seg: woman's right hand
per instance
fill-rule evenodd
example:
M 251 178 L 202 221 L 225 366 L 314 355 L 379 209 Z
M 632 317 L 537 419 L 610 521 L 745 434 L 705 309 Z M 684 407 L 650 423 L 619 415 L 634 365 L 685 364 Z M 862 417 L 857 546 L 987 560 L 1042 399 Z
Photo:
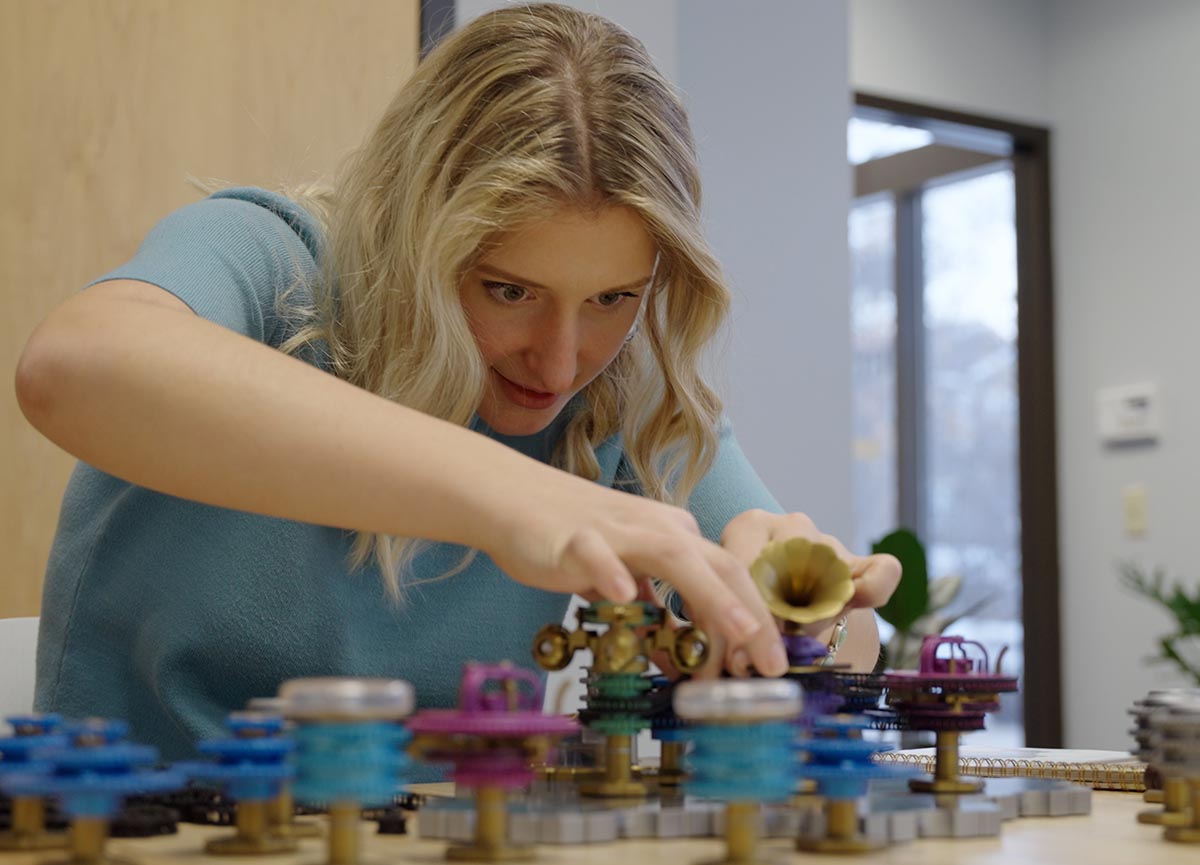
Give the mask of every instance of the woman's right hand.
M 786 672 L 787 662 L 777 627 L 746 567 L 725 549 L 703 537 L 693 515 L 681 508 L 603 487 L 554 469 L 547 469 L 541 484 L 514 508 L 510 495 L 506 512 L 486 549 L 498 566 L 516 581 L 538 588 L 621 602 L 633 601 L 638 595 L 638 581 L 651 576 L 676 588 L 693 619 L 709 636 L 714 658 L 700 675 L 716 676 L 739 647 L 745 650 L 756 670 L 772 677 Z
M 183 302 L 154 285 L 117 279 L 81 291 L 54 311 L 30 339 L 16 375 L 20 405 L 34 426 L 73 455 L 110 474 L 155 490 L 204 503 L 331 526 L 467 545 L 485 550 L 513 579 L 538 588 L 629 601 L 636 596 L 635 577 L 655 577 L 675 587 L 713 642 L 746 647 L 757 670 L 779 674 L 785 667 L 779 635 L 746 569 L 723 548 L 704 539 L 688 511 L 597 485 L 537 462 L 483 436 L 392 403 L 194 314 Z M 728 654 L 720 646 L 712 653 L 723 662 Z

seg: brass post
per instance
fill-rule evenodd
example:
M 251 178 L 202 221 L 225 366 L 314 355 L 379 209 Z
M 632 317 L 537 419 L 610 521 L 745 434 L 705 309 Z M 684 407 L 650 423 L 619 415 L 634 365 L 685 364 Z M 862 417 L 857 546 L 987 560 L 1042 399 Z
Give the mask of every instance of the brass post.
M 606 740 L 606 774 L 605 781 L 610 782 L 625 783 L 631 781 L 631 735 L 609 735 Z
M 858 833 L 858 821 L 857 804 L 854 799 L 834 799 L 828 801 L 826 805 L 826 833 L 829 838 L 841 840 L 848 840 L 856 837 Z
M 329 865 L 358 865 L 358 835 L 361 810 L 357 803 L 338 802 L 330 804 L 328 809 L 329 821 Z
M 605 754 L 605 770 L 603 778 L 597 781 L 589 781 L 581 784 L 579 790 L 582 795 L 615 798 L 638 798 L 646 796 L 646 786 L 632 776 L 632 735 L 608 735 L 606 739 Z
M 475 790 L 476 814 L 476 843 L 479 847 L 497 851 L 505 847 L 507 840 L 507 820 L 506 793 L 502 787 L 482 786 Z
M 936 754 L 935 777 L 936 781 L 954 781 L 958 779 L 959 773 L 959 751 L 960 733 L 955 730 L 942 730 L 936 732 Z
M 6 831 L 0 831 L 0 850 L 10 851 L 25 850 L 38 850 L 67 847 L 69 843 L 68 834 L 63 832 L 50 832 L 45 827 L 45 802 L 41 797 L 27 796 L 20 796 L 12 798 L 12 810 L 10 828 Z
M 1164 830 L 1164 836 L 1166 840 L 1185 843 L 1200 843 L 1200 807 L 1193 807 L 1189 808 L 1191 820 L 1187 825 L 1177 826 L 1167 826 Z M 1200 803 L 1200 774 L 1185 778 L 1185 782 L 1190 789 L 1191 803 Z M 1164 782 L 1164 790 L 1168 789 Z
M 1163 789 L 1164 797 L 1164 810 L 1172 812 L 1181 812 L 1189 808 L 1189 793 L 1187 779 L 1181 776 L 1172 776 L 1164 779 Z
M 725 831 L 727 847 L 726 863 L 744 863 L 748 865 L 756 861 L 755 855 L 758 839 L 758 819 L 759 807 L 757 803 L 732 801 L 727 803 L 725 818 Z
M 268 807 L 266 802 L 256 801 L 244 801 L 237 804 L 236 813 L 236 825 L 237 835 L 244 839 L 257 839 L 266 834 L 268 823 Z
M 13 834 L 21 836 L 33 836 L 45 831 L 45 807 L 43 798 L 32 796 L 17 796 L 12 798 L 11 829 Z
M 658 779 L 660 786 L 679 786 L 683 775 L 683 761 L 687 746 L 686 742 L 678 741 L 662 741 L 661 746 L 661 755 Z
M 272 814 L 271 821 L 274 827 L 286 827 L 290 825 L 293 819 L 294 805 L 293 798 L 288 787 L 282 786 L 278 795 L 272 802 L 271 807 Z
M 79 817 L 72 822 L 70 833 L 70 862 L 83 864 L 88 863 L 98 863 L 102 858 L 108 831 L 108 824 L 103 818 L 91 817 Z
M 1180 776 L 1164 776 L 1162 790 L 1162 807 L 1145 810 L 1138 813 L 1137 819 L 1140 823 L 1174 827 L 1186 827 L 1191 824 L 1193 817 L 1187 778 Z
M 268 823 L 270 832 L 274 835 L 291 838 L 312 838 L 319 837 L 321 833 L 317 824 L 310 821 L 296 820 L 294 816 L 295 806 L 294 798 L 288 785 L 284 784 L 281 788 L 278 796 L 269 803 Z

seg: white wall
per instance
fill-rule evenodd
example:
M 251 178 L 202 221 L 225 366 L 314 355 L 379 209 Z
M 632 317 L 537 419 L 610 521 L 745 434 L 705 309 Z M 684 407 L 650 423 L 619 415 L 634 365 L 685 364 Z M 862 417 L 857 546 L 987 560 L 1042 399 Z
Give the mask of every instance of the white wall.
M 1200 72 L 1200 5 L 1191 0 L 1153 0 L 1132 5 L 1112 0 L 1056 0 L 1052 22 L 1051 98 L 1055 121 L 1055 241 L 1057 253 L 1059 403 L 1067 730 L 1072 742 L 1127 743 L 1125 707 L 1151 687 L 1184 683 L 1143 662 L 1155 649 L 1152 638 L 1169 632 L 1169 618 L 1116 586 L 1113 563 L 1127 559 L 1164 565 L 1194 588 L 1200 576 L 1194 555 L 1200 500 L 1200 401 L 1196 386 L 1200 349 L 1195 336 L 1200 309 L 1194 250 L 1200 227 L 1200 176 L 1195 147 L 1200 127 L 1194 108 Z M 1096 445 L 1094 400 L 1097 387 L 1146 380 L 1160 383 L 1167 425 L 1160 446 L 1119 452 L 1104 451 Z M 1122 535 L 1120 495 L 1123 484 L 1143 482 L 1149 491 L 1149 531 L 1140 541 Z
M 727 404 L 744 448 L 784 507 L 808 511 L 820 525 L 842 537 L 851 537 L 853 526 L 851 447 L 849 264 L 846 231 L 851 183 L 846 157 L 845 129 L 850 110 L 847 76 L 846 8 L 841 3 L 796 3 L 785 0 L 733 4 L 720 0 L 689 0 L 679 8 L 679 74 L 699 143 L 709 236 L 730 277 L 735 292 Z
M 1048 116 L 1047 77 L 1049 53 L 1048 0 L 850 0 L 850 79 L 855 90 L 900 99 L 927 99 L 944 108 L 991 115 L 1024 122 L 1043 123 Z
M 1200 495 L 1200 460 L 1192 443 L 1200 440 L 1200 404 L 1192 390 L 1200 359 L 1195 333 L 1200 305 L 1191 253 L 1200 227 L 1200 174 L 1194 152 L 1200 129 L 1193 107 L 1200 74 L 1200 5 L 1191 0 L 1047 0 L 852 0 L 851 80 L 854 88 L 955 109 L 1049 125 L 1052 135 L 1058 439 L 1065 736 L 1068 747 L 1129 748 L 1127 707 L 1151 688 L 1186 684 L 1180 677 L 1144 663 L 1170 625 L 1166 616 L 1118 586 L 1116 564 L 1126 559 L 1167 566 L 1195 587 L 1198 569 L 1189 556 Z M 1164 397 L 1167 421 L 1161 445 L 1120 451 L 1104 450 L 1097 442 L 1094 401 L 1097 388 L 1143 380 L 1157 381 Z M 1136 481 L 1149 490 L 1149 530 L 1142 540 L 1124 536 L 1121 518 L 1121 488 Z
M 564 5 L 602 15 L 619 24 L 641 40 L 661 71 L 673 81 L 677 76 L 677 24 L 679 0 L 558 0 L 554 0 Z M 460 25 L 487 11 L 515 4 L 512 0 L 455 0 L 456 25 Z
M 847 13 L 843 4 L 763 0 L 749 5 L 716 0 L 577 0 L 568 4 L 612 18 L 644 42 L 663 72 L 683 90 L 699 145 L 709 239 L 725 266 L 736 297 L 722 391 L 741 443 L 765 481 L 786 508 L 808 511 L 823 528 L 845 538 L 852 530 L 848 261 L 845 232 L 850 181 L 845 161 L 844 129 L 849 110 L 847 71 Z M 457 0 L 458 23 L 505 4 L 497 0 Z

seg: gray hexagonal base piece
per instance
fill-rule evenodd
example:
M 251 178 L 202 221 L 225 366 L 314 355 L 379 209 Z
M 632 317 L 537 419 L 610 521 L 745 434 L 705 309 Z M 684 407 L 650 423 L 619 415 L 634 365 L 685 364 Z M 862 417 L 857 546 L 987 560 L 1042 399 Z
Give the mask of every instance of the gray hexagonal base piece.
M 622 808 L 609 808 L 581 802 L 576 808 L 530 809 L 516 808 L 509 813 L 509 837 L 514 844 L 577 844 L 610 841 L 620 838 L 653 838 L 704 837 L 713 834 L 713 819 L 722 807 L 719 803 L 694 801 L 679 807 L 664 808 L 651 804 Z M 454 800 L 444 800 L 426 805 L 419 816 L 418 831 L 423 838 L 465 842 L 473 836 L 475 819 L 473 810 Z
M 802 811 L 782 804 L 767 804 L 762 806 L 759 813 L 758 830 L 759 838 L 794 838 L 802 824 Z M 710 837 L 723 837 L 725 833 L 726 813 L 725 803 L 710 802 L 697 804 L 706 804 L 714 808 L 709 831 L 705 834 Z
M 1005 820 L 1020 817 L 1053 817 L 1091 814 L 1092 790 L 1085 785 L 1068 781 L 1025 778 L 997 778 L 987 780 L 982 796 L 1000 805 Z
M 1000 806 L 980 796 L 958 796 L 949 801 L 953 804 L 940 805 L 933 796 L 922 794 L 910 794 L 906 796 L 888 796 L 872 797 L 869 801 L 869 809 L 863 820 L 863 833 L 873 840 L 893 843 L 916 838 L 961 838 L 994 836 L 999 834 L 1002 821 L 1002 810 Z
M 860 819 L 861 831 L 871 842 L 893 844 L 921 837 L 985 837 L 999 834 L 1001 821 L 1019 817 L 1077 815 L 1091 813 L 1091 790 L 1085 786 L 1063 781 L 1015 779 L 988 779 L 984 793 L 953 797 L 953 806 L 939 805 L 934 796 L 909 793 L 904 782 L 875 784 Z M 514 844 L 579 844 L 629 838 L 721 837 L 724 831 L 725 804 L 714 801 L 687 799 L 667 805 L 653 802 L 615 809 L 585 801 L 572 807 L 528 802 L 516 804 L 509 816 L 509 835 Z M 474 835 L 475 814 L 469 798 L 428 802 L 418 817 L 420 837 L 453 841 L 469 841 Z M 822 837 L 826 827 L 821 809 L 798 809 L 782 804 L 764 805 L 760 818 L 760 834 L 762 838 Z

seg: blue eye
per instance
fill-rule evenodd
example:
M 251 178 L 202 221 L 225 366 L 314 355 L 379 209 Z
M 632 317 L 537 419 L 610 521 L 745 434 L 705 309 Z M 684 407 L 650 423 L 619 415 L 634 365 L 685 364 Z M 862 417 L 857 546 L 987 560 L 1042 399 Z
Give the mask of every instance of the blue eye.
M 500 282 L 488 281 L 484 281 L 483 286 L 493 298 L 502 302 L 515 303 L 524 299 L 527 295 L 526 289 L 516 285 Z
M 597 303 L 603 307 L 614 307 L 623 303 L 624 299 L 629 298 L 637 299 L 639 296 L 636 292 L 613 292 L 600 295 L 596 298 Z

